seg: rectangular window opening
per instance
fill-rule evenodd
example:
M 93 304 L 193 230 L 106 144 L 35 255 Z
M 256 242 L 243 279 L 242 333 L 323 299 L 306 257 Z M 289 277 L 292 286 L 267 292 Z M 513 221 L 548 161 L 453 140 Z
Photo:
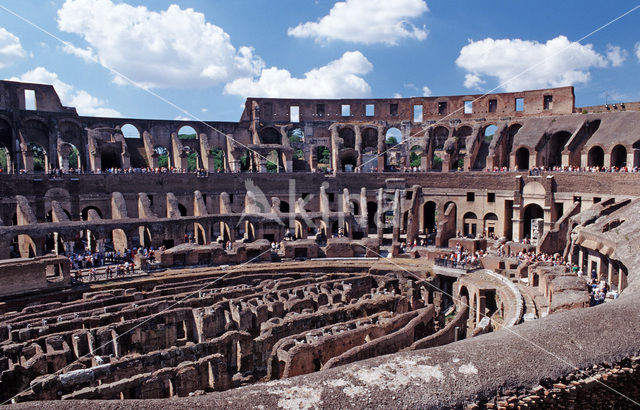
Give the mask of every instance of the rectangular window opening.
M 523 112 L 524 110 L 524 98 L 516 98 L 515 101 L 515 108 L 516 112 Z
M 443 115 L 447 114 L 447 102 L 438 102 L 438 114 Z
M 290 121 L 294 123 L 300 122 L 300 111 L 299 106 L 291 106 L 290 109 Z
M 328 200 L 329 202 L 333 202 L 334 200 L 334 193 L 329 193 L 327 194 Z
M 475 193 L 473 192 L 467 192 L 466 197 L 466 198 L 468 202 L 472 202 L 475 201 Z
M 473 112 L 473 101 L 464 101 L 464 114 L 472 114 Z
M 492 203 L 496 202 L 495 201 L 495 193 L 488 193 L 487 198 L 487 202 Z
M 414 122 L 415 122 L 419 123 L 423 121 L 423 106 L 421 105 L 414 105 L 413 110 L 413 114 L 414 112 L 413 118 Z
M 390 115 L 393 116 L 397 116 L 398 114 L 398 104 L 396 103 L 391 103 L 390 106 Z
M 549 110 L 553 109 L 553 96 L 551 95 L 545 95 L 543 98 L 543 109 L 545 110 Z
M 342 105 L 341 110 L 341 114 L 343 117 L 347 117 L 351 115 L 350 112 L 350 105 Z
M 374 116 L 375 114 L 375 108 L 374 104 L 366 104 L 365 108 L 365 112 L 366 116 Z
M 323 104 L 317 104 L 316 108 L 316 112 L 317 116 L 322 117 L 325 115 L 325 105 Z
M 497 111 L 497 99 L 490 99 L 489 102 L 489 112 L 493 112 L 492 113 Z
M 25 110 L 37 110 L 37 108 L 35 90 L 24 90 L 25 96 Z

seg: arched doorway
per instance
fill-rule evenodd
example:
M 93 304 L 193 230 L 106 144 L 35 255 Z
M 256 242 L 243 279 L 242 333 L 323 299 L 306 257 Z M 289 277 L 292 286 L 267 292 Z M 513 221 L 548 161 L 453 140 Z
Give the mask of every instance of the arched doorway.
M 492 213 L 487 213 L 484 218 L 484 230 L 485 234 L 489 237 L 496 235 L 497 228 L 498 222 L 498 218 L 496 214 Z
M 524 147 L 520 147 L 516 152 L 515 157 L 515 161 L 516 169 L 519 170 L 528 170 L 529 168 L 529 150 Z
M 621 168 L 627 166 L 627 151 L 625 147 L 621 145 L 616 145 L 611 152 L 611 166 Z
M 10 125 L 6 120 L 0 119 L 0 167 L 2 168 L 2 172 L 11 172 L 12 164 L 13 160 L 11 156 L 12 142 L 12 129 Z
M 43 172 L 47 171 L 49 167 L 47 154 L 45 149 L 40 145 L 36 143 L 31 142 L 27 145 L 29 145 L 29 149 L 33 156 L 33 172 Z
M 80 170 L 81 168 L 80 157 L 78 148 L 74 145 L 70 143 L 65 142 L 59 146 L 58 152 L 60 168 L 64 170 Z
M 477 217 L 475 213 L 471 212 L 466 212 L 463 217 L 463 235 L 470 237 L 476 237 L 477 233 Z
M 370 234 L 377 233 L 377 217 L 378 207 L 376 202 L 372 201 L 367 201 L 367 217 L 368 231 Z
M 422 158 L 424 154 L 424 151 L 422 147 L 418 145 L 416 145 L 411 148 L 409 157 L 410 167 L 414 168 L 421 169 L 422 165 Z
M 599 146 L 594 146 L 589 150 L 588 155 L 588 167 L 604 167 L 604 150 Z
M 339 130 L 339 137 L 343 139 L 343 146 L 344 148 L 355 149 L 355 134 L 352 128 L 348 127 L 345 127 Z
M 442 163 L 444 155 L 444 145 L 449 135 L 449 130 L 445 127 L 439 126 L 433 130 L 433 139 L 431 143 L 432 147 L 433 147 L 432 152 L 433 152 L 432 157 L 431 168 L 434 170 L 442 170 Z
M 524 214 L 523 238 L 532 238 L 532 220 L 537 219 L 544 219 L 544 210 L 540 205 L 536 204 L 530 204 L 525 207 Z
M 393 127 L 389 129 L 388 129 L 385 135 L 385 143 L 392 146 L 400 144 L 403 141 L 402 134 L 401 130 L 397 128 Z
M 437 211 L 437 207 L 436 203 L 432 201 L 427 201 L 423 206 L 423 230 L 425 234 L 431 233 L 436 231 Z

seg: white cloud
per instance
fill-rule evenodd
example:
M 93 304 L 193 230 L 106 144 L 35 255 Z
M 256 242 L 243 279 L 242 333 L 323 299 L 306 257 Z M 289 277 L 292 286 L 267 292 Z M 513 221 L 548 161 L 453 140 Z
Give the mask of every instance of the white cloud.
M 184 9 L 175 4 L 160 12 L 151 11 L 144 6 L 135 7 L 121 2 L 115 3 L 110 0 L 67 0 L 58 11 L 58 26 L 61 31 L 80 34 L 89 45 L 84 49 L 72 46 L 64 47 L 65 51 L 89 60 L 96 58 L 101 64 L 118 72 L 143 86 L 159 88 L 178 87 L 203 87 L 223 83 L 240 77 L 257 75 L 265 65 L 260 58 L 253 55 L 253 50 L 248 47 L 235 48 L 231 43 L 229 35 L 221 28 L 206 21 L 204 15 L 190 8 Z M 117 74 L 113 80 L 120 84 L 129 83 Z
M 500 83 L 501 88 L 508 91 L 562 86 L 588 82 L 590 78 L 589 69 L 593 67 L 606 67 L 608 63 L 606 58 L 594 51 L 591 44 L 583 45 L 570 41 L 564 36 L 559 36 L 544 43 L 517 39 L 500 39 L 496 40 L 489 38 L 478 41 L 471 41 L 461 49 L 460 54 L 456 61 L 457 65 L 469 72 L 465 78 L 465 86 L 472 88 L 478 86 L 484 80 L 481 76 L 489 76 L 496 77 Z
M 428 32 L 424 26 L 421 29 L 408 21 L 417 18 L 429 10 L 425 0 L 346 0 L 335 3 L 328 15 L 321 18 L 316 22 L 305 22 L 288 30 L 289 36 L 304 38 L 314 38 L 317 42 L 337 40 L 366 44 L 382 43 L 389 45 L 396 45 L 399 40 L 407 38 L 421 41 L 426 39 Z
M 175 117 L 174 120 L 179 121 L 191 121 L 192 119 L 192 118 L 185 116 L 180 115 L 180 116 Z
M 615 46 L 611 44 L 607 44 L 607 58 L 610 62 L 613 67 L 617 67 L 621 66 L 628 56 L 628 52 L 619 46 Z
M 10 66 L 14 60 L 26 57 L 26 53 L 22 46 L 18 37 L 8 31 L 4 28 L 0 27 L 0 68 L 4 68 Z
M 480 78 L 477 74 L 469 73 L 468 72 L 465 76 L 464 86 L 468 88 L 472 88 L 481 89 L 481 85 L 485 83 L 485 81 Z
M 369 96 L 371 92 L 370 86 L 362 77 L 373 69 L 372 65 L 362 53 L 358 51 L 344 53 L 342 57 L 322 67 L 311 70 L 304 74 L 304 78 L 294 78 L 289 71 L 275 67 L 264 69 L 258 78 L 250 77 L 237 79 L 227 84 L 224 89 L 224 93 L 243 96 L 261 96 L 275 98 L 356 98 Z
M 422 89 L 423 97 L 430 97 L 432 95 L 432 91 L 431 90 L 428 86 L 424 86 Z
M 402 98 L 402 94 L 396 92 L 396 94 L 395 92 L 392 96 L 392 98 Z
M 67 106 L 76 107 L 79 114 L 82 115 L 108 117 L 121 117 L 122 115 L 117 111 L 110 108 L 104 107 L 104 102 L 83 90 L 77 90 L 71 85 L 60 80 L 56 73 L 50 72 L 43 67 L 38 67 L 33 70 L 26 72 L 19 77 L 14 77 L 9 80 L 34 83 L 49 84 L 54 86 L 60 98 L 63 105 Z
M 635 52 L 636 56 L 640 62 L 640 42 L 639 42 L 635 44 Z

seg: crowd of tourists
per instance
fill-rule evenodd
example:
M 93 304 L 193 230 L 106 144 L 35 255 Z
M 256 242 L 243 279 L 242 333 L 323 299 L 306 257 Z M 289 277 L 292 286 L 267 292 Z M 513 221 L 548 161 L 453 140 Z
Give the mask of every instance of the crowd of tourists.
M 78 253 L 71 253 L 67 255 L 70 263 L 71 269 L 74 273 L 74 278 L 78 281 L 82 281 L 86 278 L 90 281 L 97 280 L 97 268 L 104 266 L 105 278 L 108 279 L 115 277 L 123 277 L 128 274 L 132 276 L 135 272 L 135 258 L 137 254 L 142 255 L 147 261 L 151 263 L 155 262 L 155 251 L 153 247 L 150 248 L 131 248 L 124 251 L 114 251 L 96 252 L 86 251 Z

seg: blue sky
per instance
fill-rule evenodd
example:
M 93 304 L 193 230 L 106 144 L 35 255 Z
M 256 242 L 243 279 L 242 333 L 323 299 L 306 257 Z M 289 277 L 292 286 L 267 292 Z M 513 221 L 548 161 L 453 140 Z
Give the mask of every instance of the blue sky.
M 0 0 L 0 4 L 62 40 L 65 44 L 0 8 L 0 77 L 55 84 L 65 105 L 76 106 L 81 114 L 170 119 L 189 116 L 158 98 L 154 93 L 202 120 L 238 121 L 246 96 L 318 98 L 376 97 L 475 94 L 492 90 L 507 91 L 566 85 L 575 85 L 577 106 L 601 104 L 605 101 L 640 101 L 640 47 L 640 8 L 577 44 L 577 40 L 636 6 L 634 2 L 572 1 L 503 1 L 345 0 L 341 1 L 305 0 L 163 1 L 144 2 L 107 0 L 56 0 L 50 1 Z M 509 82 L 516 75 L 533 66 L 531 70 Z M 139 88 L 115 73 L 135 81 Z

